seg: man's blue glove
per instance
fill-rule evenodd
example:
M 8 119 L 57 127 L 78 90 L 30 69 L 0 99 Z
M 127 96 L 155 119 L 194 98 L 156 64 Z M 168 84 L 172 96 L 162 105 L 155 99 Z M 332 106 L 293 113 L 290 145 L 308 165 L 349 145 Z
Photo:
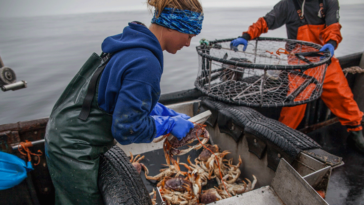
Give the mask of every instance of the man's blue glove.
M 174 120 L 175 124 L 171 131 L 171 135 L 172 133 L 178 140 L 182 140 L 188 133 L 193 127 L 194 129 L 194 125 L 193 123 L 178 116 L 174 117 L 171 118 Z
M 184 119 L 190 119 L 190 116 L 189 116 L 185 114 L 176 112 L 173 110 L 166 107 L 162 104 L 158 102 L 153 109 L 150 114 L 151 116 L 155 115 L 162 116 L 171 116 L 169 117 L 179 116 L 183 118 Z
M 335 48 L 334 47 L 331 43 L 328 43 L 324 45 L 320 50 L 321 52 L 324 51 L 329 50 L 331 54 L 331 57 L 333 57 Z
M 189 121 L 182 118 L 183 117 L 177 116 L 173 117 L 165 116 L 153 115 L 155 116 L 151 116 L 154 120 L 155 123 L 156 133 L 155 137 L 158 137 L 162 135 L 166 135 L 166 134 L 170 133 L 177 137 L 180 140 L 187 135 L 188 132 L 194 127 L 193 123 Z
M 239 37 L 239 38 L 233 40 L 230 44 L 230 49 L 236 51 L 238 51 L 238 45 L 242 44 L 244 45 L 243 50 L 244 51 L 246 50 L 248 43 L 248 41 L 244 38 Z

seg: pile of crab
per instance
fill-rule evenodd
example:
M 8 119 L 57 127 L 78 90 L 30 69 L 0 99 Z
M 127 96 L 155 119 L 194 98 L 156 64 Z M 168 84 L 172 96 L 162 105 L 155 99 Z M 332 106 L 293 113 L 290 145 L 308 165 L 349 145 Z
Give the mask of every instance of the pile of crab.
M 249 191 L 253 190 L 257 181 L 254 175 L 252 181 L 247 178 L 241 179 L 241 172 L 239 168 L 243 163 L 239 155 L 239 164 L 233 165 L 233 159 L 225 159 L 225 156 L 230 153 L 226 151 L 219 152 L 218 146 L 206 144 L 209 139 L 209 134 L 203 125 L 196 124 L 195 127 L 183 140 L 179 141 L 174 136 L 165 136 L 155 142 L 165 139 L 164 144 L 164 150 L 167 163 L 165 169 L 161 169 L 159 174 L 155 176 L 148 176 L 149 172 L 148 168 L 143 164 L 138 162 L 145 157 L 139 155 L 135 158 L 131 155 L 131 162 L 139 173 L 144 169 L 146 179 L 150 180 L 157 181 L 157 187 L 163 199 L 169 204 L 184 204 L 188 205 L 199 204 L 207 204 L 217 201 Z M 199 149 L 205 147 L 198 157 L 193 160 L 188 155 L 187 163 L 180 162 L 180 159 L 174 160 L 173 156 L 186 154 L 193 149 Z M 203 190 L 203 188 L 210 180 L 216 180 L 217 184 L 214 188 Z M 177 149 L 189 144 L 197 139 L 199 143 L 184 150 Z M 153 205 L 156 201 L 156 192 L 154 189 L 151 194 Z M 186 167 L 187 171 L 181 171 L 180 166 Z

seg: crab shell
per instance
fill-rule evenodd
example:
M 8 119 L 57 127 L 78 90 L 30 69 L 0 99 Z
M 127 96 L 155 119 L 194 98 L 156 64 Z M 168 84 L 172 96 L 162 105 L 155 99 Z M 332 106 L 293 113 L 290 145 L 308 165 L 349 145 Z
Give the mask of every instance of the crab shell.
M 204 204 L 208 204 L 222 199 L 222 198 L 214 188 L 212 188 L 208 190 L 203 193 L 200 198 L 201 202 L 202 203 Z
M 196 140 L 197 135 L 199 137 L 209 138 L 209 136 L 204 126 L 200 125 L 197 124 L 186 136 L 180 141 L 175 137 L 169 140 L 168 139 L 165 141 L 168 141 L 169 145 L 171 148 L 171 153 L 172 155 L 176 155 L 180 154 L 181 151 L 176 148 L 178 148 L 189 144 Z
M 191 130 L 190 131 L 183 139 L 179 141 L 176 137 L 173 136 L 173 138 L 169 140 L 168 140 L 173 148 L 177 148 L 188 144 L 195 140 L 196 138 L 196 136 L 200 136 L 204 134 L 205 130 L 203 126 L 198 124 L 196 124 L 194 128 Z
M 140 174 L 142 170 L 142 166 L 141 163 L 136 162 L 132 163 L 132 164 L 136 170 L 138 174 Z
M 210 157 L 213 154 L 209 151 L 211 150 L 213 153 L 215 153 L 219 151 L 218 146 L 216 145 L 206 145 L 207 148 L 210 149 L 210 150 L 205 149 L 202 151 L 198 157 L 198 160 L 206 162 Z
M 192 189 L 192 183 L 190 181 L 186 180 L 181 177 L 176 177 L 174 178 L 168 179 L 165 183 L 164 188 L 176 191 L 182 192 L 187 191 L 188 188 Z

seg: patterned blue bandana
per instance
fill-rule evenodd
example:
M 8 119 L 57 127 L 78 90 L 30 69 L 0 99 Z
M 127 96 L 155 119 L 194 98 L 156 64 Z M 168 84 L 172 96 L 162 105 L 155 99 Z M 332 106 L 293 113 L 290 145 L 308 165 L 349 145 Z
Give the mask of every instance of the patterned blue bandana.
M 170 8 L 164 8 L 164 10 L 163 10 L 158 18 L 156 18 L 157 13 L 157 9 L 155 12 L 153 18 L 151 22 L 159 25 L 165 27 L 181 32 L 181 33 L 192 34 L 198 35 L 201 31 L 202 27 L 202 24 L 204 17 L 201 13 L 191 11 L 187 10 L 182 10 Z

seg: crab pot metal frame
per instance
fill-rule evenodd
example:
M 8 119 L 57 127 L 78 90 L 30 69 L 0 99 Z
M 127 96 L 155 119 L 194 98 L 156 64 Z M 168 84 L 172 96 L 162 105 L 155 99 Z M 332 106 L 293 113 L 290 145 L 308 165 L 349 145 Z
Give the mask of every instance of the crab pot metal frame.
M 329 52 L 319 52 L 321 46 L 313 43 L 295 40 L 279 38 L 258 38 L 250 41 L 246 51 L 242 51 L 242 45 L 238 46 L 238 51 L 234 51 L 230 49 L 230 42 L 235 39 L 226 39 L 211 41 L 207 44 L 202 44 L 196 48 L 199 56 L 199 71 L 195 83 L 196 88 L 205 94 L 218 100 L 233 104 L 254 107 L 269 107 L 292 106 L 306 103 L 315 100 L 321 96 L 323 83 L 326 70 L 331 58 Z

